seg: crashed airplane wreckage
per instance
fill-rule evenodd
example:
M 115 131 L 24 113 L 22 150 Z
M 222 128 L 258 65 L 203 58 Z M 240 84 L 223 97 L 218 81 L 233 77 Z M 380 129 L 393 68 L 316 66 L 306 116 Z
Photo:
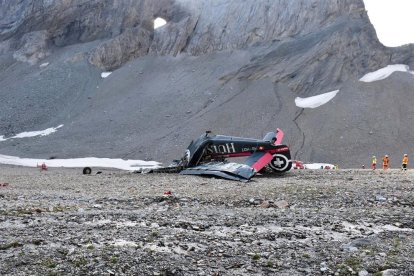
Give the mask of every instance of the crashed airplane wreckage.
M 263 140 L 220 135 L 213 135 L 208 131 L 196 140 L 191 142 L 186 151 L 184 157 L 180 160 L 176 160 L 170 166 L 151 170 L 146 172 L 155 173 L 178 173 L 188 175 L 207 175 L 221 177 L 226 179 L 235 180 L 246 182 L 259 172 L 268 171 L 278 173 L 283 173 L 292 169 L 292 163 L 290 153 L 288 146 L 281 144 L 284 134 L 279 128 L 277 131 L 267 133 Z M 247 157 L 245 164 L 235 163 L 229 163 L 226 158 Z

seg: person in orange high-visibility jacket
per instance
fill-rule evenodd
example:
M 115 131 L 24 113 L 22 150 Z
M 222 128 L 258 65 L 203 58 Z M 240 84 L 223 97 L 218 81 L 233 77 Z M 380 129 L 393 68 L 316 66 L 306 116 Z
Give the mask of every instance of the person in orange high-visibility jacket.
M 371 166 L 372 170 L 375 170 L 376 169 L 377 159 L 375 155 L 373 155 L 372 158 Z
M 404 156 L 402 162 L 402 170 L 406 170 L 405 171 L 407 170 L 407 166 L 409 161 L 408 154 L 404 154 Z
M 387 155 L 386 154 L 383 158 L 383 170 L 387 170 L 389 167 L 389 163 L 390 159 L 389 161 L 389 156 Z

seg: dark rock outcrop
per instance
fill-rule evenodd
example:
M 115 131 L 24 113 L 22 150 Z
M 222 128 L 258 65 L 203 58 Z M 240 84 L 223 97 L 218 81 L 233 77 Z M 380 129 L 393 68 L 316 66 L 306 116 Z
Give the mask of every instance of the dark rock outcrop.
M 92 50 L 89 61 L 93 64 L 104 70 L 113 70 L 121 66 L 131 59 L 145 56 L 148 52 L 150 45 L 152 35 L 150 31 L 137 27 L 124 31 L 122 34 L 99 45 L 96 49 Z

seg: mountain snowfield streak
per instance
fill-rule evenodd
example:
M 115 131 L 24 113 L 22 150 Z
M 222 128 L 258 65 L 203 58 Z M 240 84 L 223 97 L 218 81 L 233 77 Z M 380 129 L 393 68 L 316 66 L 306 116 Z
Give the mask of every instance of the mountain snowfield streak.
M 34 137 L 39 136 L 46 136 L 56 132 L 58 129 L 64 126 L 62 123 L 61 125 L 43 130 L 39 131 L 23 132 L 16 135 L 8 138 L 4 138 L 4 136 L 0 136 L 0 142 L 3 141 L 5 141 L 11 139 L 17 139 Z
M 372 82 L 385 79 L 389 77 L 392 73 L 397 72 L 405 72 L 409 73 L 414 74 L 414 71 L 410 71 L 410 69 L 408 65 L 400 64 L 396 64 L 392 65 L 389 65 L 376 71 L 368 73 L 361 78 L 360 81 L 365 82 Z

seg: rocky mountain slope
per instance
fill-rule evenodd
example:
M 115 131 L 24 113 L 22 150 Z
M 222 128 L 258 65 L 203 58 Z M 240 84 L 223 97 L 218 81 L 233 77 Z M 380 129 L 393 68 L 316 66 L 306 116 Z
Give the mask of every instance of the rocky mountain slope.
M 25 157 L 117 157 L 166 161 L 179 157 L 189 142 L 208 129 L 218 133 L 258 137 L 277 127 L 284 129 L 294 157 L 306 161 L 333 162 L 346 166 L 361 166 L 373 153 L 397 156 L 410 150 L 414 133 L 410 127 L 411 101 L 414 75 L 405 73 L 396 73 L 386 80 L 366 84 L 357 81 L 366 73 L 393 64 L 414 65 L 414 45 L 388 49 L 379 43 L 361 0 L 331 1 L 327 0 L 229 1 L 150 0 L 132 1 L 99 0 L 43 1 L 26 0 L 20 1 L 0 0 L 0 134 L 7 138 L 21 132 L 45 129 L 63 124 L 57 133 L 44 137 L 0 141 L 0 153 Z M 295 96 L 307 97 L 338 89 L 340 93 L 331 102 L 317 109 L 301 109 L 294 105 Z M 168 24 L 154 31 L 152 22 L 158 17 L 166 19 Z M 117 70 L 105 80 L 100 77 L 100 72 Z

